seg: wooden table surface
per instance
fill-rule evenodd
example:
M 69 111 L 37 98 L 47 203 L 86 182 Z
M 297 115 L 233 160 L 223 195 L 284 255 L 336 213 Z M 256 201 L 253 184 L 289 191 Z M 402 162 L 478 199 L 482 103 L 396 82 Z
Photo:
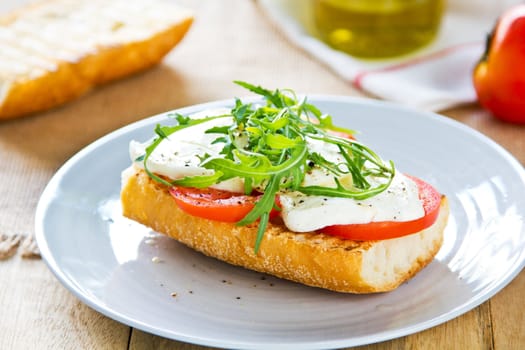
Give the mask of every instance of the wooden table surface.
M 197 103 L 243 95 L 243 91 L 230 82 L 236 78 L 269 87 L 288 87 L 300 92 L 349 95 L 361 95 L 356 90 L 319 63 L 289 43 L 265 16 L 254 0 L 181 1 L 196 12 L 196 21 L 185 39 L 165 60 L 163 64 L 149 71 L 100 88 L 61 108 L 29 117 L 0 123 L 0 233 L 32 233 L 36 205 L 43 188 L 58 168 L 77 151 L 98 138 L 124 125 L 156 113 Z M 42 260 L 22 259 L 19 254 L 0 263 L 0 349 L 205 349 L 199 346 L 172 341 L 137 330 L 112 320 L 87 307 L 63 287 L 51 273 Z M 521 272 L 505 289 L 475 309 L 455 319 L 425 331 L 390 341 L 361 347 L 367 349 L 525 349 L 525 323 L 524 310 L 525 272 Z M 503 146 L 525 165 L 525 128 L 499 122 L 475 105 L 470 105 L 441 112 L 483 133 Z

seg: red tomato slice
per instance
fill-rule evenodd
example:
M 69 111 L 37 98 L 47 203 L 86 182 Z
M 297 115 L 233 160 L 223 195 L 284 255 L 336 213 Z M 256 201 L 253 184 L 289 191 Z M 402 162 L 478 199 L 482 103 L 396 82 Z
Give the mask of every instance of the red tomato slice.
M 429 184 L 415 177 L 407 176 L 415 182 L 418 187 L 419 193 L 419 197 L 422 202 L 425 213 L 423 217 L 414 220 L 401 222 L 395 221 L 375 222 L 364 224 L 335 225 L 326 227 L 318 231 L 323 233 L 357 241 L 372 240 L 381 240 L 399 237 L 418 232 L 432 225 L 437 219 L 439 212 L 441 200 L 441 194 Z
M 375 222 L 364 224 L 336 225 L 325 227 L 319 232 L 354 240 L 380 240 L 398 237 L 418 232 L 430 226 L 436 221 L 439 211 L 441 200 L 441 194 L 429 184 L 417 178 L 409 176 L 418 186 L 419 196 L 422 201 L 425 215 L 418 219 L 401 222 L 393 221 Z M 253 208 L 262 195 L 246 195 L 212 188 L 202 189 L 183 187 L 171 187 L 170 192 L 177 204 L 182 210 L 191 215 L 212 220 L 226 222 L 237 222 L 244 218 Z M 280 214 L 277 210 L 272 210 L 270 218 Z M 279 201 L 277 197 L 275 205 L 279 206 Z
M 212 220 L 226 222 L 237 222 L 244 218 L 254 207 L 256 203 L 262 195 L 247 195 L 221 190 L 211 188 L 203 189 L 184 187 L 171 187 L 170 192 L 180 209 L 189 214 L 195 216 Z M 278 212 L 274 210 L 270 213 L 270 217 L 276 216 Z
M 235 222 L 239 221 L 247 215 L 253 208 L 258 197 L 254 196 L 249 196 L 226 191 L 209 188 L 205 189 L 200 189 L 185 187 L 172 187 L 170 190 L 171 195 L 174 197 L 177 204 L 182 210 L 191 215 L 217 221 L 230 222 Z

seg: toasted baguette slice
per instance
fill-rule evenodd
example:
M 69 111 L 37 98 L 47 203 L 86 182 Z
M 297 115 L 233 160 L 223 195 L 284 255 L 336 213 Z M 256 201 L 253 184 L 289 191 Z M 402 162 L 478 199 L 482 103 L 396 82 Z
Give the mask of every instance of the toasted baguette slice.
M 208 220 L 188 215 L 179 209 L 166 187 L 150 179 L 144 171 L 130 168 L 123 173 L 123 185 L 121 193 L 121 199 L 124 215 L 173 238 L 196 250 L 229 263 L 312 286 L 348 293 L 366 293 L 391 291 L 414 275 L 433 260 L 441 246 L 449 211 L 446 197 L 442 197 L 439 217 L 433 226 L 418 233 L 390 240 L 358 242 L 316 233 L 292 233 L 283 225 L 269 223 L 258 254 L 254 253 L 254 245 L 257 229 L 256 225 L 244 226 Z
M 73 99 L 95 86 L 147 68 L 159 62 L 183 37 L 194 19 L 189 11 L 162 0 L 46 0 L 23 8 L 0 18 L 0 119 L 12 118 L 54 107 Z

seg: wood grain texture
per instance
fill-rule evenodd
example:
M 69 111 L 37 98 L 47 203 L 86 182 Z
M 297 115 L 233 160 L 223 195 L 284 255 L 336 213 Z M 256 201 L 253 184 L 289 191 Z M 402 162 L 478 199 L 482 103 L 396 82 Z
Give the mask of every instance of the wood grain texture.
M 490 300 L 492 313 L 491 318 L 492 324 L 494 349 L 523 349 L 525 346 L 525 316 L 524 307 L 525 275 L 523 270 L 520 275 L 509 284 L 505 289 Z
M 270 87 L 288 87 L 307 93 L 359 95 L 357 91 L 323 66 L 287 42 L 284 38 L 260 12 L 254 1 L 238 0 L 180 0 L 180 4 L 195 10 L 196 21 L 184 41 L 164 60 L 163 64 L 147 72 L 103 87 L 59 109 L 18 120 L 0 122 L 0 231 L 26 233 L 33 231 L 35 205 L 46 183 L 62 163 L 83 147 L 114 129 L 153 114 L 197 103 L 243 95 L 243 91 L 230 82 L 235 79 L 246 80 Z M 24 260 L 16 256 L 0 263 L 0 349 L 128 349 L 156 349 L 207 350 L 211 348 L 173 341 L 135 330 L 102 316 L 80 302 L 59 283 L 41 260 Z M 356 348 L 371 350 L 432 349 L 515 350 L 525 348 L 525 297 L 525 274 L 523 271 L 512 283 L 486 303 L 451 321 L 422 332 L 389 341 Z M 499 122 L 475 105 L 443 112 L 453 118 L 480 131 L 500 144 L 525 165 L 525 128 Z M 0 7 L 8 5 L 12 8 L 15 2 L 0 2 Z M 231 16 L 231 9 L 235 9 L 235 16 Z
M 130 328 L 114 321 L 92 310 L 68 292 L 53 276 L 41 260 L 26 260 L 16 257 L 0 264 L 0 275 L 2 279 L 0 294 L 0 302 L 2 306 L 0 314 L 0 349 L 121 349 L 125 349 L 129 336 Z
M 218 348 L 200 346 L 192 344 L 175 341 L 160 337 L 138 330 L 134 329 L 130 341 L 129 346 L 129 350 L 155 349 L 158 350 L 213 350 Z

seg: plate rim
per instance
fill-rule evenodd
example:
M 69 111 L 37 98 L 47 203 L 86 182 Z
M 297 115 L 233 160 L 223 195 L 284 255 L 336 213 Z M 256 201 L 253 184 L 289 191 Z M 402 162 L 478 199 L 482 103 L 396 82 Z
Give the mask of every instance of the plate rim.
M 394 330 L 389 330 L 374 334 L 373 340 L 368 336 L 351 337 L 342 339 L 302 343 L 285 343 L 281 345 L 273 343 L 258 344 L 234 341 L 226 343 L 204 337 L 188 336 L 175 330 L 168 332 L 127 316 L 115 309 L 106 305 L 100 300 L 87 297 L 79 287 L 69 278 L 62 271 L 49 247 L 44 230 L 44 225 L 46 210 L 54 195 L 54 191 L 67 171 L 86 155 L 114 139 L 125 134 L 162 120 L 170 113 L 177 113 L 186 114 L 209 108 L 232 106 L 236 100 L 231 98 L 195 104 L 160 113 L 135 121 L 110 132 L 83 147 L 60 166 L 58 170 L 54 173 L 42 192 L 38 201 L 35 214 L 35 238 L 44 261 L 53 274 L 68 291 L 85 304 L 100 313 L 114 320 L 127 326 L 170 339 L 205 346 L 212 346 L 222 348 L 261 349 L 269 345 L 276 349 L 288 349 L 293 346 L 302 349 L 312 349 L 342 347 L 364 345 L 390 340 L 423 331 L 451 320 L 473 309 L 490 299 L 508 285 L 525 268 L 525 253 L 513 264 L 514 268 L 500 284 L 491 288 L 460 306 L 444 314 L 414 325 L 404 326 Z M 420 110 L 416 108 L 391 102 L 361 97 L 326 94 L 305 94 L 309 100 L 313 100 L 317 103 L 334 102 L 386 108 L 415 113 L 459 129 L 484 142 L 496 151 L 518 174 L 525 186 L 525 169 L 517 159 L 502 146 L 483 133 L 449 117 L 437 113 Z M 259 97 L 249 96 L 240 98 L 244 102 L 258 102 L 263 100 Z

